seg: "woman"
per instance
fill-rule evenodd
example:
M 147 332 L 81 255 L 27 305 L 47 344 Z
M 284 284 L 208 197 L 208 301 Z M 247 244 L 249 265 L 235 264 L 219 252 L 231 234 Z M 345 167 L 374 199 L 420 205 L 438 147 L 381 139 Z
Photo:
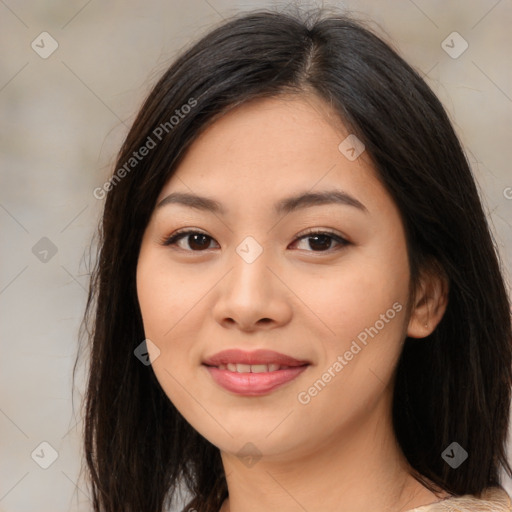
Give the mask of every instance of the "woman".
M 86 318 L 92 322 L 91 359 L 86 405 L 85 447 L 95 511 L 161 511 L 177 498 L 180 484 L 190 495 L 184 510 L 235 512 L 270 510 L 379 511 L 512 510 L 510 499 L 499 483 L 500 467 L 512 475 L 505 449 L 509 412 L 512 361 L 510 308 L 498 259 L 472 175 L 444 109 L 423 80 L 385 43 L 353 20 L 316 11 L 305 16 L 260 11 L 235 17 L 204 36 L 173 63 L 148 96 L 122 146 L 107 192 L 100 236 L 100 251 L 90 288 Z

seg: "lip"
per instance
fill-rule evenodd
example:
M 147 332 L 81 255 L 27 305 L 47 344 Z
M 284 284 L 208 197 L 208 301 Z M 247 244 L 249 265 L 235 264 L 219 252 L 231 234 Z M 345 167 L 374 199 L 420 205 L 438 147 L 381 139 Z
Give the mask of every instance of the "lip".
M 271 392 L 294 379 L 309 366 L 305 365 L 270 372 L 256 373 L 239 373 L 208 366 L 206 367 L 215 382 L 227 390 L 236 394 L 244 396 L 258 396 L 267 394 Z
M 310 365 L 310 361 L 300 360 L 271 350 L 258 350 L 251 352 L 235 349 L 230 349 L 218 353 L 206 359 L 203 364 L 217 384 L 229 391 L 242 396 L 261 396 L 269 393 L 298 377 Z M 256 373 L 246 372 L 240 373 L 216 367 L 216 366 L 236 363 L 249 365 L 276 364 L 288 367 L 279 370 Z
M 310 364 L 308 360 L 299 360 L 287 355 L 273 351 L 261 349 L 250 352 L 238 349 L 229 349 L 217 353 L 203 361 L 203 364 L 210 366 L 218 366 L 222 364 L 235 363 L 254 365 L 261 364 L 278 364 L 282 366 L 286 366 L 295 367 Z

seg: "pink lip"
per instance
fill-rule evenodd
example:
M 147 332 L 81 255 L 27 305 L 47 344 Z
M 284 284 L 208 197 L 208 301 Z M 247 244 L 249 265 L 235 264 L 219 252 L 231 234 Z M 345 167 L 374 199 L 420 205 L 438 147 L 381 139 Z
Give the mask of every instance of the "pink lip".
M 206 367 L 215 382 L 229 391 L 240 395 L 251 396 L 257 396 L 266 394 L 294 379 L 308 367 L 306 365 L 269 372 L 255 373 L 239 373 L 208 366 Z
M 217 353 L 203 361 L 203 364 L 210 366 L 218 366 L 222 364 L 235 363 L 255 365 L 260 364 L 278 364 L 282 366 L 302 366 L 310 363 L 309 361 L 296 359 L 292 357 L 274 351 L 261 349 L 249 352 L 238 349 L 229 349 Z
M 236 349 L 231 349 L 220 352 L 206 359 L 203 363 L 216 383 L 231 392 L 246 396 L 257 396 L 266 394 L 294 379 L 307 368 L 310 362 L 296 359 L 290 356 L 267 350 L 259 350 L 248 352 Z M 270 372 L 252 373 L 240 373 L 215 367 L 230 363 L 236 363 L 253 365 L 262 364 L 277 364 L 290 367 Z

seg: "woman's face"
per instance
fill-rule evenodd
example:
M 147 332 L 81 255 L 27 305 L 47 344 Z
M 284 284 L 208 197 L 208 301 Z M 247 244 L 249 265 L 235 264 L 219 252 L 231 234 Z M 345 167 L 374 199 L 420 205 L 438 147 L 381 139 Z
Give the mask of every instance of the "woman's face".
M 143 238 L 137 270 L 137 291 L 153 369 L 166 395 L 195 429 L 226 453 L 252 452 L 276 457 L 309 452 L 365 422 L 368 416 L 390 410 L 393 372 L 410 325 L 406 313 L 409 285 L 409 269 L 404 231 L 397 208 L 377 177 L 367 154 L 357 145 L 325 103 L 315 98 L 282 97 L 245 103 L 210 126 L 192 145 L 174 175 L 163 188 Z M 178 230 L 195 232 L 166 244 Z

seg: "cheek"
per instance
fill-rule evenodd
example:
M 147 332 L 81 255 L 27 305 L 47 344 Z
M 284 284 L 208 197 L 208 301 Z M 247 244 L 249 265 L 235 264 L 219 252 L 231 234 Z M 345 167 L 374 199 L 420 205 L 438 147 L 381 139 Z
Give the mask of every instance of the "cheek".
M 137 294 L 144 327 L 144 334 L 158 349 L 151 358 L 151 365 L 156 377 L 167 396 L 181 411 L 187 411 L 190 407 L 190 399 L 179 384 L 187 379 L 183 369 L 188 368 L 193 342 L 194 330 L 197 336 L 198 320 L 194 315 L 200 315 L 194 305 L 198 302 L 201 290 L 194 286 L 194 280 L 171 267 L 165 253 L 149 249 L 144 251 L 144 245 L 139 257 L 137 269 Z
M 328 274 L 319 272 L 315 274 L 303 272 L 298 273 L 294 278 L 291 274 L 289 278 L 294 284 L 294 291 L 304 304 L 303 312 L 318 324 L 318 333 L 323 332 L 328 345 L 335 345 L 335 349 L 340 349 L 360 332 L 374 325 L 389 310 L 386 320 L 391 316 L 393 320 L 386 324 L 386 332 L 392 325 L 394 333 L 401 333 L 405 322 L 404 315 L 396 315 L 392 305 L 398 302 L 404 312 L 408 296 L 408 271 L 407 260 L 399 256 L 386 259 L 381 254 L 377 259 L 367 255 L 355 254 L 346 259 L 337 267 L 330 270 Z
M 312 417 L 322 416 L 325 429 L 334 431 L 351 421 L 358 421 L 380 401 L 391 378 L 401 352 L 406 323 L 407 281 L 400 278 L 401 271 L 384 273 L 385 268 L 368 266 L 358 271 L 355 267 L 349 272 L 343 272 L 325 284 L 322 292 L 309 295 L 311 308 L 319 311 L 322 319 L 334 333 L 321 337 L 318 330 L 318 351 L 322 351 L 319 365 L 299 390 L 299 410 L 306 414 L 301 423 L 302 429 Z
M 307 305 L 317 313 L 329 330 L 328 335 L 322 338 L 322 357 L 318 368 L 303 391 L 305 401 L 311 398 L 311 410 L 322 410 L 334 402 L 340 406 L 331 419 L 342 423 L 352 414 L 359 414 L 378 400 L 384 388 L 391 378 L 400 354 L 407 324 L 406 312 L 409 278 L 406 253 L 399 251 L 386 253 L 380 247 L 373 251 L 363 251 L 345 259 L 342 265 L 317 287 L 312 287 L 316 279 L 310 278 L 304 282 L 303 294 L 307 288 L 314 291 L 308 294 Z
M 166 293 L 170 284 L 164 273 L 158 270 L 160 268 L 154 258 L 141 252 L 137 269 L 137 293 L 146 337 L 152 339 L 158 340 L 164 331 L 171 327 L 165 324 L 165 313 L 170 306 L 169 302 L 173 300 L 174 294 Z
M 216 272 L 199 272 L 195 267 L 174 263 L 166 252 L 149 247 L 141 252 L 137 269 L 137 290 L 144 329 L 145 337 L 153 342 L 158 348 L 158 358 L 152 358 L 152 368 L 162 388 L 168 397 L 181 412 L 188 416 L 192 404 L 187 390 L 194 386 L 190 382 L 199 367 L 203 348 L 201 341 L 208 338 L 202 331 L 207 327 L 206 319 L 211 310 L 208 301 L 208 295 L 219 278 Z
M 182 317 L 185 320 L 194 305 L 205 292 L 205 283 L 191 275 L 185 274 L 178 269 L 173 267 L 164 252 L 160 254 L 156 251 L 141 251 L 137 271 L 137 292 L 146 336 L 162 342 L 171 335 L 177 322 L 183 323 Z

